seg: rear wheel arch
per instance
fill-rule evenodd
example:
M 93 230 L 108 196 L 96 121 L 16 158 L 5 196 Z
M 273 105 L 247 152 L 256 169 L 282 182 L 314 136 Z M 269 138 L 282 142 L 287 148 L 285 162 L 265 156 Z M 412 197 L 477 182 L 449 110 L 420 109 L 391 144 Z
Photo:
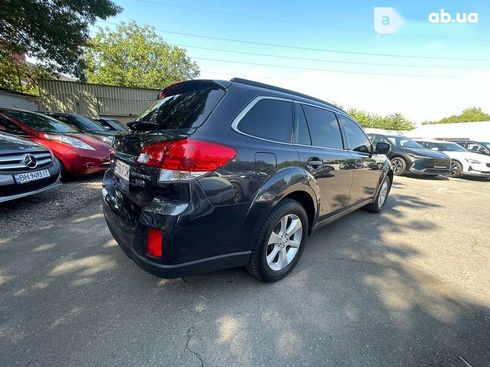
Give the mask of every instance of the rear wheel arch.
M 306 212 L 308 218 L 309 232 L 314 225 L 315 221 L 317 208 L 316 207 L 314 200 L 310 194 L 305 191 L 299 190 L 298 191 L 294 191 L 288 194 L 283 198 L 282 198 L 280 202 L 286 199 L 291 199 L 296 201 L 303 206 Z

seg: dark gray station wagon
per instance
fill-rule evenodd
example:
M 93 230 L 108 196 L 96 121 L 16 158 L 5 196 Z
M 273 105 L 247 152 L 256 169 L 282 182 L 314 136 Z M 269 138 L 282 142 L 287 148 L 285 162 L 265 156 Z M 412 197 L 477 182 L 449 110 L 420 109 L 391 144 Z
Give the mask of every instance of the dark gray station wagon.
M 374 147 L 359 125 L 344 111 L 324 101 L 288 90 L 242 79 L 226 80 L 193 80 L 172 85 L 160 91 L 159 100 L 130 125 L 130 131 L 118 134 L 113 144 L 110 169 L 105 175 L 103 185 L 104 211 L 108 226 L 120 246 L 139 266 L 156 275 L 168 278 L 232 267 L 246 266 L 252 275 L 263 281 L 275 281 L 285 276 L 297 263 L 310 233 L 318 227 L 362 207 L 374 212 L 382 211 L 391 187 L 393 172 L 386 156 L 391 146 L 381 142 Z

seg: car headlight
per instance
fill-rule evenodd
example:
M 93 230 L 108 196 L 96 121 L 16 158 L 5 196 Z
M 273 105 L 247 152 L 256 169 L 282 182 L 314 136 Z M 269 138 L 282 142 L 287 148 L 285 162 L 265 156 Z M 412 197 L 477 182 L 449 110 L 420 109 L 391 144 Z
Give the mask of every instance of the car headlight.
M 114 138 L 112 136 L 110 137 L 104 136 L 102 140 L 104 142 L 110 145 L 113 143 Z
M 469 159 L 465 158 L 466 161 L 471 164 L 479 164 L 482 163 L 478 160 L 474 159 Z
M 58 135 L 44 134 L 45 138 L 59 141 L 65 144 L 70 145 L 74 147 L 79 149 L 90 150 L 95 150 L 95 148 L 94 148 L 88 144 L 76 138 L 64 135 Z
M 430 157 L 422 156 L 418 155 L 409 153 L 408 155 L 413 158 L 418 159 L 427 159 Z

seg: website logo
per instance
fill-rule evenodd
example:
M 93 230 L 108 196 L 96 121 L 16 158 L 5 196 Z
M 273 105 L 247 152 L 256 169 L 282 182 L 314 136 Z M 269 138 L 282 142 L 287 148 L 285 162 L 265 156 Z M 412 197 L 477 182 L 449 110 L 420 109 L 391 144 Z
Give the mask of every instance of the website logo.
M 430 23 L 453 24 L 451 23 L 462 24 L 478 24 L 478 18 L 479 14 L 476 12 L 472 12 L 468 13 L 464 12 L 456 12 L 454 16 L 450 13 L 442 9 L 438 12 L 433 12 L 428 15 L 428 20 Z
M 403 26 L 404 22 L 403 18 L 398 14 L 394 8 L 390 7 L 374 7 L 374 27 L 375 31 L 379 34 L 391 34 L 396 32 Z

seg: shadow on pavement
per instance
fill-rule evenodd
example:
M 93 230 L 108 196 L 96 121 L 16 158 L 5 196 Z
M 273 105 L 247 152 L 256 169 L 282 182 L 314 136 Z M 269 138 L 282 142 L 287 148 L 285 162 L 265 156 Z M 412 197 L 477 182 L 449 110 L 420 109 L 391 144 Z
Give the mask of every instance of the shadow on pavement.
M 436 205 L 413 196 L 397 194 L 389 201 L 386 212 L 380 215 L 359 211 L 319 230 L 311 238 L 297 267 L 291 275 L 278 283 L 266 284 L 255 281 L 240 269 L 170 280 L 158 279 L 140 270 L 127 258 L 110 237 L 98 204 L 53 225 L 19 237 L 0 248 L 0 359 L 7 365 L 173 365 L 236 365 L 285 366 L 289 365 L 376 366 L 464 366 L 462 358 L 474 366 L 482 366 L 489 361 L 489 308 L 473 303 L 449 289 L 426 270 L 410 262 L 419 252 L 408 243 L 394 245 L 385 239 L 385 233 L 402 233 L 409 230 L 426 233 L 436 227 L 436 223 L 405 217 L 404 208 L 428 209 Z

